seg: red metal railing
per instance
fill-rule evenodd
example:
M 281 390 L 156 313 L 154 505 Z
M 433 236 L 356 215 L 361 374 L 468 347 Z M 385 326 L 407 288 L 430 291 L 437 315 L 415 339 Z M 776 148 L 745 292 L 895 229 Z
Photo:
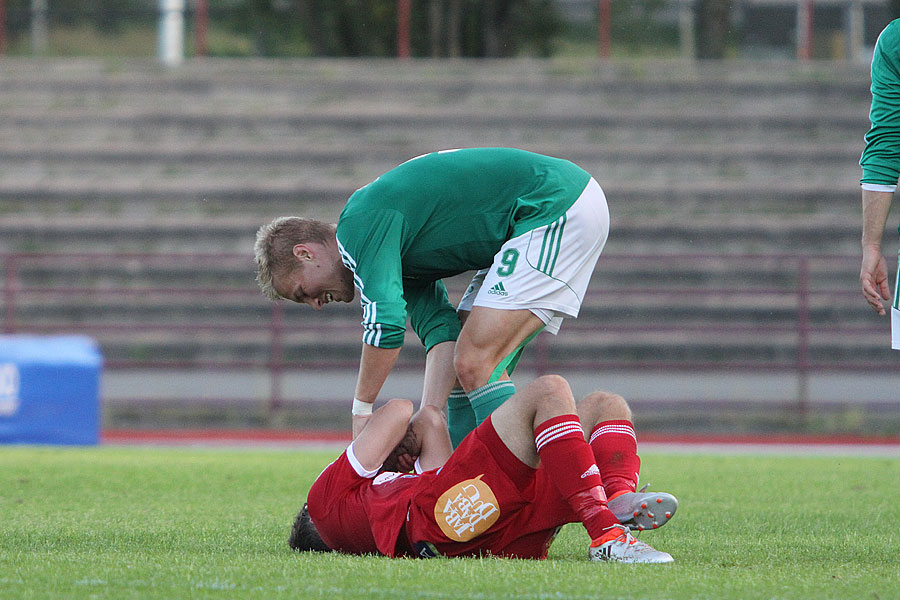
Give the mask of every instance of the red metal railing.
M 802 409 L 806 401 L 806 381 L 812 371 L 861 371 L 866 373 L 893 367 L 887 319 L 879 319 L 864 303 L 856 282 L 858 258 L 846 255 L 603 255 L 579 320 L 567 322 L 562 336 L 539 336 L 520 365 L 538 373 L 566 370 L 637 369 L 796 372 L 801 384 L 797 402 Z M 203 334 L 212 349 L 245 336 L 264 350 L 248 356 L 233 351 L 228 357 L 202 356 L 178 357 L 135 351 L 107 355 L 106 369 L 264 369 L 271 379 L 271 406 L 282 403 L 281 378 L 288 369 L 354 369 L 358 361 L 358 314 L 335 319 L 263 299 L 255 284 L 253 259 L 245 254 L 1 254 L 3 333 L 79 333 L 96 338 L 102 347 L 139 344 L 142 336 L 169 336 L 176 344 Z M 595 348 L 617 348 L 639 339 L 644 347 L 690 348 L 720 340 L 749 340 L 765 350 L 766 338 L 778 339 L 775 356 L 727 356 L 728 341 L 722 341 L 722 358 L 714 351 L 682 361 L 662 353 L 577 353 L 577 358 L 566 358 L 565 340 L 595 339 Z M 604 315 L 640 300 L 651 306 L 650 315 L 678 305 L 685 311 L 701 303 L 716 318 L 607 319 Z M 335 356 L 327 348 L 298 358 L 296 343 L 304 335 L 331 343 L 356 344 L 356 351 Z M 877 339 L 871 346 L 885 349 L 859 357 L 824 351 L 852 338 Z M 197 312 L 171 318 L 149 316 L 150 308 L 200 306 Z M 770 307 L 775 316 L 733 318 L 743 306 Z M 421 368 L 420 352 L 401 358 L 399 369 Z M 451 281 L 451 296 L 461 291 L 463 279 Z M 231 317 L 217 318 L 224 302 Z M 114 319 L 103 312 L 126 312 Z M 585 310 L 601 316 L 584 318 Z

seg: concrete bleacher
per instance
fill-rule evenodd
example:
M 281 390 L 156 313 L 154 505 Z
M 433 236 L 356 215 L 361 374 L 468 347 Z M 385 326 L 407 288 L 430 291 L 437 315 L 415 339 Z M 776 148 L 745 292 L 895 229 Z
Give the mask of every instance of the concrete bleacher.
M 461 62 L 300 61 L 296 62 L 197 61 L 170 73 L 144 63 L 56 62 L 5 59 L 0 75 L 0 154 L 4 252 L 26 245 L 29 232 L 55 233 L 67 249 L 94 232 L 108 237 L 124 218 L 143 249 L 157 239 L 159 248 L 190 251 L 206 247 L 183 233 L 197 223 L 210 221 L 204 240 L 220 232 L 216 248 L 244 251 L 249 236 L 240 225 L 287 211 L 310 211 L 332 219 L 351 190 L 407 158 L 438 148 L 504 144 L 569 157 L 595 174 L 607 191 L 619 232 L 643 225 L 678 228 L 701 218 L 739 230 L 749 218 L 768 232 L 773 212 L 782 230 L 819 224 L 855 232 L 857 161 L 867 123 L 867 69 L 857 65 L 738 64 L 709 65 L 682 63 L 614 64 L 519 61 Z
M 513 146 L 572 159 L 594 174 L 608 195 L 613 222 L 605 256 L 685 256 L 656 265 L 650 259 L 635 265 L 602 259 L 593 284 L 599 290 L 628 286 L 634 295 L 591 295 L 576 328 L 549 343 L 551 358 L 561 365 L 591 357 L 596 362 L 722 366 L 737 362 L 772 366 L 797 360 L 796 267 L 772 263 L 758 270 L 736 258 L 743 255 L 857 255 L 860 223 L 857 163 L 868 124 L 868 73 L 866 65 L 851 63 L 639 61 L 603 63 L 592 59 L 467 61 L 298 60 L 195 60 L 174 71 L 150 63 L 5 58 L 0 64 L 0 252 L 236 254 L 248 257 L 223 263 L 149 268 L 134 257 L 118 265 L 88 266 L 86 261 L 21 263 L 17 275 L 26 287 L 71 286 L 91 288 L 65 298 L 38 295 L 16 307 L 16 326 L 24 331 L 83 323 L 186 324 L 184 330 L 147 327 L 144 332 L 97 328 L 107 361 L 131 365 L 161 357 L 168 361 L 269 360 L 271 307 L 255 292 L 251 256 L 255 229 L 278 214 L 301 214 L 333 221 L 352 191 L 403 160 L 436 149 L 471 146 Z M 857 291 L 858 264 L 851 260 L 822 265 L 811 271 L 811 288 L 849 292 L 814 298 L 807 317 L 813 327 L 843 322 L 860 331 L 821 335 L 809 357 L 829 364 L 890 365 L 887 320 L 876 321 Z M 284 359 L 297 362 L 326 353 L 344 365 L 358 359 L 357 307 L 335 307 L 325 321 L 312 321 L 289 306 L 284 318 L 297 329 L 285 338 Z M 684 294 L 641 294 L 639 290 L 745 289 L 748 293 L 710 299 Z M 165 292 L 166 285 L 209 289 L 208 300 Z M 227 335 L 187 325 L 232 323 L 240 330 Z M 668 320 L 685 326 L 677 331 L 643 331 L 639 328 Z M 151 294 L 100 294 L 97 290 L 139 290 L 141 286 L 158 289 Z M 890 217 L 885 248 L 896 248 L 895 216 Z M 725 335 L 711 334 L 720 322 L 743 327 Z

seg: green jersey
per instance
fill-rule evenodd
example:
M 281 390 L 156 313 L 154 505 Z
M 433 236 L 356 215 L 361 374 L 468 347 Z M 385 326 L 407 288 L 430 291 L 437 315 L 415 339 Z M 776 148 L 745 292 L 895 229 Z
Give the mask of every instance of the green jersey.
M 354 281 L 360 294 L 363 311 L 364 342 L 377 347 L 392 348 L 402 346 L 408 313 L 412 326 L 427 349 L 440 342 L 456 340 L 460 327 L 456 312 L 449 302 L 442 278 L 490 266 L 505 241 L 556 220 L 572 206 L 591 179 L 588 173 L 570 162 L 515 149 L 483 148 L 444 151 L 417 157 L 397 167 L 353 193 L 337 221 L 337 239 L 344 264 L 354 273 Z
M 897 184 L 900 173 L 900 18 L 888 24 L 879 36 L 874 52 L 871 69 L 871 86 L 872 100 L 870 112 L 871 127 L 866 136 L 866 145 L 859 163 L 863 170 L 862 183 L 893 186 Z

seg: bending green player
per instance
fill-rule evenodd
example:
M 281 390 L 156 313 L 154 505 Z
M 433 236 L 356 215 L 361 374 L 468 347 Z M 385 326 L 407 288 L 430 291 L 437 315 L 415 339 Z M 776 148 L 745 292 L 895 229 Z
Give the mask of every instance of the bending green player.
M 422 406 L 447 407 L 450 436 L 454 446 L 516 391 L 509 375 L 525 343 L 543 329 L 556 334 L 564 317 L 577 317 L 593 270 L 609 234 L 609 214 L 605 194 L 590 174 L 569 161 L 510 148 L 477 148 L 434 152 L 407 161 L 351 194 L 336 225 L 298 217 L 280 217 L 259 229 L 255 249 L 259 284 L 266 297 L 308 304 L 318 310 L 331 302 L 352 302 L 358 290 L 363 314 L 363 347 L 353 403 L 353 439 L 371 416 L 373 404 L 395 363 L 405 336 L 407 318 L 427 351 Z M 477 271 L 457 310 L 451 305 L 442 279 L 469 271 Z

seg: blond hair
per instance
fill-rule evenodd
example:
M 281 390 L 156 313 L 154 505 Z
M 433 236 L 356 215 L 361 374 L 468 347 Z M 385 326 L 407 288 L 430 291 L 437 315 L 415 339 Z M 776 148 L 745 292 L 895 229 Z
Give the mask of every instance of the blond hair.
M 290 273 L 295 265 L 293 249 L 296 244 L 315 242 L 326 244 L 334 235 L 334 227 L 321 221 L 292 216 L 283 216 L 275 219 L 270 223 L 261 227 L 257 233 L 255 245 L 255 255 L 257 266 L 257 282 L 263 294 L 271 300 L 281 300 L 281 295 L 275 290 L 274 283 L 275 277 Z

